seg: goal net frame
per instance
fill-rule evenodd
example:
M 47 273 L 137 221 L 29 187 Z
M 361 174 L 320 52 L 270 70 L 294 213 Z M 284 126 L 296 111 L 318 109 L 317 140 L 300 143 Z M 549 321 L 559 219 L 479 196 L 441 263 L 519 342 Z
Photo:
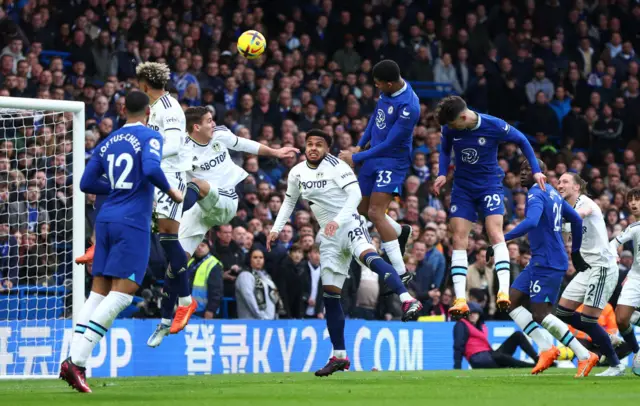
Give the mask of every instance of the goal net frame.
M 35 114 L 40 113 L 73 113 L 72 134 L 72 152 L 73 166 L 72 187 L 73 193 L 72 200 L 72 276 L 71 280 L 72 292 L 71 307 L 73 326 L 85 300 L 85 266 L 74 263 L 73 259 L 85 253 L 85 195 L 80 189 L 80 179 L 85 169 L 85 106 L 84 102 L 10 97 L 0 97 L 0 110 L 12 110 Z M 9 374 L 0 372 L 0 379 L 34 379 L 39 378 L 50 379 L 57 378 L 59 365 L 56 365 L 54 369 L 49 368 L 48 374 Z M 67 335 L 71 336 L 72 325 L 56 338 L 55 334 L 50 342 Z M 7 352 L 7 341 L 0 338 L 0 354 Z M 10 320 L 0 320 L 0 329 L 8 327 Z M 48 362 L 51 366 L 51 358 L 55 362 L 59 361 L 58 356 L 54 352 Z M 68 349 L 59 344 L 60 352 L 68 354 Z M 42 345 L 42 340 L 27 338 L 37 344 Z M 8 353 L 15 361 L 20 354 Z M 30 328 L 38 336 L 37 329 L 41 327 Z M 33 362 L 41 362 L 39 359 Z

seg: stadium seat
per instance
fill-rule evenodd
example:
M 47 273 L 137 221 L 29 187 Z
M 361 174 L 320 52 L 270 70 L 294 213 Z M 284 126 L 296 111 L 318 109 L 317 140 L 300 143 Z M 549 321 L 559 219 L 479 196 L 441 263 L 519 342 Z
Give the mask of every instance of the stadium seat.
M 416 94 L 420 99 L 440 99 L 447 96 L 458 94 L 453 89 L 452 83 L 426 82 L 410 82 L 411 86 Z

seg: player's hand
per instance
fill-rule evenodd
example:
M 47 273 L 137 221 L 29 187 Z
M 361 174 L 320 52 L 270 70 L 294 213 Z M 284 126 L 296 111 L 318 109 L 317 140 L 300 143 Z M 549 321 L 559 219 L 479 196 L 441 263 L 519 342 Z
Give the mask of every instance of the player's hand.
M 494 255 L 494 250 L 492 246 L 488 246 L 486 250 L 485 259 L 487 263 L 489 263 Z
M 325 228 L 324 232 L 327 237 L 333 237 L 339 227 L 338 223 L 334 221 L 330 221 L 325 227 Z
M 446 176 L 441 175 L 439 176 L 438 176 L 434 182 L 433 187 L 433 192 L 435 196 L 439 196 L 440 195 L 440 191 L 447 181 Z
M 272 232 L 267 236 L 266 243 L 266 247 L 268 252 L 272 251 L 271 250 L 271 243 L 277 240 L 279 233 L 273 232 Z
M 353 153 L 357 153 L 361 152 L 361 147 L 359 146 L 357 146 L 353 148 Z
M 571 255 L 572 263 L 577 272 L 581 272 L 586 271 L 586 270 L 591 268 L 589 264 L 585 262 L 579 251 L 575 251 L 577 252 L 572 252 Z
M 290 156 L 296 156 L 294 155 L 300 153 L 300 149 L 292 147 L 283 147 L 281 148 L 276 150 L 276 157 L 279 159 L 283 159 Z
M 183 201 L 183 196 L 182 192 L 175 188 L 170 188 L 170 189 L 167 193 L 167 194 L 174 202 L 178 203 L 182 203 Z
M 539 186 L 543 191 L 546 191 L 546 176 L 542 173 L 541 172 L 533 175 L 534 179 Z
M 353 159 L 352 160 L 353 153 L 352 152 L 347 150 L 344 150 L 339 153 L 339 159 L 340 159 L 346 162 L 349 166 L 353 167 L 354 166 Z

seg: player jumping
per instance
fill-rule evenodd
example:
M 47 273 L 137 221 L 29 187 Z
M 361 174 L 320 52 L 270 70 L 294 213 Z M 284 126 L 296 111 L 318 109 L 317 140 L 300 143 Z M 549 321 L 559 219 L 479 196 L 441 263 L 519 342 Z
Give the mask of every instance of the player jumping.
M 150 247 L 150 226 L 155 186 L 177 203 L 182 202 L 182 194 L 177 188 L 171 187 L 161 168 L 163 139 L 157 132 L 145 127 L 149 108 L 149 98 L 142 92 L 135 91 L 126 96 L 125 107 L 127 115 L 127 123 L 96 147 L 96 151 L 89 161 L 82 177 L 80 187 L 83 192 L 108 196 L 96 219 L 96 249 L 93 265 L 93 276 L 92 291 L 79 313 L 72 340 L 70 356 L 61 364 L 60 377 L 80 392 L 92 392 L 86 381 L 85 365 L 94 348 L 104 336 L 117 316 L 132 303 L 133 297 L 143 280 L 149 259 Z M 101 180 L 101 174 L 107 174 L 108 182 Z
M 321 130 L 312 130 L 307 133 L 305 153 L 307 160 L 294 166 L 289 173 L 286 196 L 267 240 L 267 249 L 269 250 L 290 217 L 299 197 L 309 201 L 313 212 L 321 227 L 320 261 L 327 326 L 333 347 L 333 355 L 326 366 L 316 372 L 316 376 L 328 376 L 335 372 L 349 369 L 350 363 L 346 354 L 344 334 L 345 319 L 341 304 L 341 291 L 346 278 L 352 256 L 378 274 L 399 297 L 403 304 L 403 321 L 414 320 L 423 306 L 409 294 L 395 270 L 379 256 L 371 242 L 365 223 L 365 219 L 356 212 L 362 197 L 356 177 L 350 166 L 328 153 L 331 142 L 331 138 Z
M 499 144 L 506 142 L 512 142 L 518 145 L 532 166 L 535 182 L 544 190 L 546 178 L 538 166 L 533 149 L 522 133 L 499 118 L 484 114 L 477 113 L 467 108 L 465 101 L 457 96 L 449 96 L 441 101 L 436 110 L 437 119 L 442 128 L 442 142 L 439 166 L 439 174 L 434 183 L 434 194 L 439 195 L 442 187 L 446 184 L 452 147 L 455 154 L 455 168 L 453 186 L 451 191 L 450 224 L 453 235 L 453 249 L 451 267 L 451 272 L 456 299 L 449 312 L 454 320 L 469 315 L 469 308 L 466 302 L 466 279 L 468 264 L 467 250 L 469 234 L 480 213 L 484 219 L 485 228 L 496 258 L 494 267 L 499 281 L 499 288 L 497 296 L 497 308 L 504 312 L 509 306 L 510 261 L 508 249 L 505 243 L 503 232 L 504 198 L 502 182 L 504 173 L 498 164 L 497 155 Z
M 185 172 L 191 169 L 191 147 L 186 145 L 186 119 L 180 103 L 165 90 L 166 85 L 170 79 L 170 71 L 167 65 L 153 62 L 146 62 L 137 66 L 136 73 L 140 88 L 150 97 L 151 111 L 147 126 L 161 133 L 164 141 L 164 147 L 161 166 L 171 185 L 184 193 L 187 181 Z M 182 204 L 171 201 L 159 188 L 155 195 L 156 211 L 158 218 L 158 229 L 160 242 L 168 258 L 170 266 L 166 273 L 165 283 L 167 288 L 164 293 L 174 300 L 178 296 L 178 307 L 171 326 L 171 332 L 176 333 L 182 330 L 197 307 L 190 294 L 190 284 L 186 270 L 187 258 L 178 236 L 183 209 Z
M 238 197 L 234 189 L 249 175 L 246 171 L 234 163 L 229 154 L 230 149 L 260 156 L 275 157 L 281 159 L 300 151 L 290 146 L 274 149 L 254 141 L 238 137 L 223 126 L 215 127 L 211 111 L 204 107 L 192 107 L 185 110 L 186 126 L 189 135 L 187 142 L 192 149 L 191 168 L 186 175 L 193 180 L 189 184 L 185 198 L 185 211 L 180 224 L 179 239 L 181 245 L 189 257 L 193 254 L 207 232 L 212 227 L 228 224 L 236 214 L 238 205 Z M 164 337 L 170 333 L 170 319 L 175 303 L 175 297 L 164 297 L 162 301 L 162 320 L 146 343 L 153 348 L 160 345 Z M 197 200 L 197 204 L 190 209 L 188 202 Z
M 598 345 L 610 364 L 610 368 L 596 376 L 619 376 L 624 375 L 625 367 L 620 361 L 614 349 L 609 335 L 598 322 L 599 317 L 612 295 L 616 287 L 618 279 L 618 270 L 615 251 L 609 246 L 608 235 L 602 212 L 599 206 L 585 194 L 586 182 L 576 173 L 564 173 L 559 180 L 558 191 L 583 219 L 581 254 L 591 268 L 586 271 L 577 273 L 563 292 L 556 310 L 556 314 L 561 320 L 586 333 L 592 338 L 594 344 Z M 584 302 L 584 309 L 581 313 L 575 311 Z
M 531 374 L 537 374 L 549 368 L 558 357 L 559 351 L 547 338 L 546 334 L 540 329 L 540 325 L 566 346 L 570 347 L 579 359 L 578 370 L 575 377 L 586 377 L 599 360 L 598 356 L 588 351 L 572 334 L 565 323 L 551 312 L 558 296 L 563 278 L 568 267 L 568 260 L 562 236 L 562 221 L 563 217 L 571 223 L 572 243 L 572 262 L 578 273 L 589 269 L 589 265 L 585 262 L 580 253 L 582 238 L 582 218 L 560 195 L 552 186 L 547 184 L 545 190 L 536 183 L 530 165 L 526 161 L 521 164 L 520 177 L 521 185 L 529 188 L 526 205 L 526 219 L 504 236 L 506 242 L 528 234 L 532 254 L 530 262 L 514 281 L 510 291 L 511 302 L 509 315 L 524 332 L 530 336 L 538 346 L 541 355 Z M 537 166 L 544 171 L 546 167 L 542 161 L 537 161 Z M 490 246 L 487 252 L 488 258 L 495 253 Z M 530 303 L 531 312 L 524 307 L 526 303 Z
M 401 78 L 399 66 L 393 60 L 383 60 L 373 67 L 373 76 L 376 87 L 382 91 L 376 107 L 375 117 L 372 116 L 354 154 L 349 151 L 340 151 L 339 158 L 351 165 L 362 164 L 358 178 L 363 197 L 358 209 L 359 213 L 366 216 L 372 221 L 381 237 L 383 249 L 405 285 L 411 280 L 412 274 L 406 272 L 403 256 L 406 244 L 412 230 L 409 225 L 401 226 L 385 213 L 395 193 L 400 193 L 406 174 L 410 167 L 412 156 L 413 130 L 419 120 L 420 110 L 419 100 L 409 84 Z M 360 152 L 369 142 L 370 149 Z
M 633 374 L 640 376 L 640 349 L 635 334 L 634 327 L 640 325 L 640 313 L 636 310 L 640 305 L 640 261 L 639 257 L 640 237 L 640 222 L 635 222 L 627 227 L 623 233 L 611 240 L 610 245 L 611 249 L 617 253 L 618 248 L 629 241 L 633 241 L 634 257 L 633 265 L 622 287 L 615 311 L 617 324 L 623 338 L 630 347 L 634 354 L 632 369 Z M 640 188 L 633 188 L 627 194 L 627 203 L 632 214 L 636 219 L 640 218 Z

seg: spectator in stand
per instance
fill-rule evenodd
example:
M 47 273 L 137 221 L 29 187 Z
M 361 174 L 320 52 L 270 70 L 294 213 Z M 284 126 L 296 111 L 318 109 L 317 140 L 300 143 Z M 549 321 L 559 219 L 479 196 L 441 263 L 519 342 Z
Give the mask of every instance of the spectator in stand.
M 208 242 L 203 242 L 198 245 L 193 256 L 189 261 L 187 265 L 187 271 L 192 282 L 192 294 L 198 305 L 196 312 L 197 315 L 206 319 L 213 319 L 217 313 L 221 302 L 223 291 L 223 280 L 222 276 L 224 271 L 222 264 L 217 258 L 212 255 Z
M 273 320 L 277 318 L 277 310 L 281 303 L 278 291 L 275 284 L 269 275 L 264 269 L 264 265 L 265 261 L 263 252 L 259 250 L 252 250 L 249 256 L 249 265 L 241 270 L 236 281 L 236 294 L 238 318 L 243 319 L 268 320 Z

